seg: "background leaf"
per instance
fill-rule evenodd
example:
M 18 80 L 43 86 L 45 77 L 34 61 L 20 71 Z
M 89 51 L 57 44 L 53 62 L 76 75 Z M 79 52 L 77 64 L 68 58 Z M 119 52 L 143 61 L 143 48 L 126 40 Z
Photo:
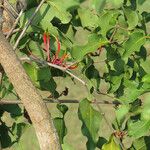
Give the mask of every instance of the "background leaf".
M 82 131 L 83 135 L 87 136 L 88 140 L 87 145 L 87 149 L 91 150 L 95 148 L 96 146 L 96 144 L 98 140 L 98 133 L 100 125 L 101 120 L 102 118 L 100 117 L 102 117 L 100 113 L 93 108 L 90 104 L 90 102 L 86 99 L 85 99 L 81 101 L 79 105 L 79 109 L 78 112 L 79 118 L 82 122 L 83 123 L 82 126 Z

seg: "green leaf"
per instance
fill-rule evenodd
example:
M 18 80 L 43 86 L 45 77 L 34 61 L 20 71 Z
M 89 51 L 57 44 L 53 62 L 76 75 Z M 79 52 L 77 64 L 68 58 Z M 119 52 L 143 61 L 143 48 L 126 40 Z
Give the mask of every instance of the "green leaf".
M 59 138 L 60 143 L 63 144 L 63 140 L 65 136 L 67 133 L 67 129 L 63 118 L 55 117 L 57 118 L 54 118 L 53 122 L 54 120 L 54 124 L 56 128 Z
M 70 21 L 72 17 L 70 13 L 65 10 L 67 9 L 63 6 L 66 6 L 63 4 L 62 6 L 62 1 L 58 0 L 48 0 L 47 2 L 51 7 L 51 14 L 52 12 L 54 16 L 60 19 L 63 24 L 66 24 L 70 22 L 68 21 Z
M 51 77 L 51 75 L 50 68 L 46 66 L 47 67 L 43 67 L 39 68 L 38 65 L 37 65 L 34 63 L 30 64 L 28 63 L 24 63 L 23 66 L 25 69 L 27 73 L 30 77 L 32 81 L 42 81 L 40 80 L 49 81 Z
M 123 55 L 124 58 L 126 58 L 130 56 L 133 52 L 137 51 L 137 53 L 140 49 L 142 45 L 145 45 L 143 44 L 147 41 L 146 40 L 144 36 L 144 33 L 143 32 L 139 32 L 135 31 L 137 32 L 133 32 L 130 36 L 128 40 L 123 44 L 123 46 L 125 50 L 124 54 Z
M 22 111 L 20 107 L 16 104 L 11 104 L 13 105 L 9 104 L 11 105 L 2 105 L 0 106 L 0 110 L 3 110 L 9 113 L 10 113 L 11 117 L 21 116 L 22 115 Z
M 107 32 L 112 28 L 114 27 L 116 23 L 116 19 L 119 14 L 119 12 L 117 11 L 105 11 L 107 12 L 103 12 L 99 18 L 99 25 L 101 29 L 100 33 L 105 37 Z
M 126 104 L 128 104 L 136 100 L 140 95 L 144 93 L 146 89 L 142 88 L 143 87 L 139 88 L 139 84 L 137 82 L 128 80 L 125 80 L 123 85 L 125 86 L 124 90 L 123 87 L 119 87 L 122 88 L 123 92 L 123 96 L 122 94 L 119 99 L 122 100 L 120 101 Z
M 47 27 L 49 23 L 50 26 L 50 22 L 55 16 L 55 15 L 52 10 L 50 6 L 47 4 L 43 4 L 40 9 L 37 13 L 33 20 L 31 25 L 28 29 L 27 32 L 31 32 L 31 31 L 33 32 L 36 27 L 34 27 L 40 25 L 38 24 L 43 24 L 43 21 Z M 35 12 L 36 8 L 36 7 L 33 8 L 28 10 L 24 12 L 20 19 L 20 27 L 22 28 L 24 27 L 26 22 L 30 19 L 33 13 Z
M 128 113 L 130 108 L 129 105 L 121 105 L 117 108 L 116 113 L 116 115 L 117 121 L 119 125 L 123 125 L 122 124 L 125 118 Z
M 118 8 L 122 6 L 123 4 L 123 0 L 108 0 L 108 2 L 109 2 L 116 8 Z
M 98 14 L 100 12 L 104 9 L 104 8 L 106 4 L 106 0 L 91 0 L 91 4 L 92 8 L 96 10 Z
M 125 66 L 125 62 L 120 58 L 121 59 L 116 59 L 113 64 L 115 70 L 120 74 L 124 72 Z
M 29 49 L 33 52 L 31 53 L 39 58 L 44 59 L 44 54 L 40 44 L 39 43 L 34 41 L 30 41 L 29 44 Z
M 128 28 L 130 30 L 134 29 L 137 25 L 139 20 L 138 17 L 138 16 L 137 12 L 132 10 L 128 8 L 125 8 L 124 11 L 126 18 L 127 18 Z
M 150 74 L 146 74 L 142 79 L 142 82 L 150 83 Z
M 96 28 L 98 25 L 98 16 L 95 14 L 93 14 L 95 13 L 90 10 L 85 8 L 80 8 L 82 9 L 78 9 L 78 13 L 81 20 L 81 23 L 83 27 L 89 27 Z
M 82 125 L 82 129 L 81 129 L 84 136 L 86 136 L 88 138 L 87 145 L 87 149 L 89 150 L 93 150 L 96 146 L 96 144 L 98 140 L 98 133 L 102 117 L 100 113 L 93 108 L 90 104 L 90 102 L 86 99 L 85 99 L 81 101 L 79 105 L 79 109 L 78 112 L 79 118 L 82 122 L 83 123 Z
M 138 139 L 134 140 L 132 146 L 129 150 L 148 150 L 148 149 L 150 146 L 150 137 L 149 136 L 145 136 L 143 137 L 142 137 Z
M 113 136 L 111 136 L 111 137 L 108 143 L 107 143 L 102 146 L 102 150 L 121 150 L 120 146 L 117 144 L 116 143 L 114 140 Z
M 42 80 L 35 82 L 36 87 L 37 87 L 41 90 L 46 91 L 50 91 L 52 95 L 55 96 L 52 94 L 55 94 L 55 91 L 57 86 L 53 78 L 49 78 L 51 79 L 48 81 Z
M 82 46 L 77 46 L 79 45 L 74 46 L 71 52 L 72 57 L 77 60 L 80 61 L 78 60 L 82 60 L 85 55 L 91 52 L 94 52 L 95 51 L 100 47 L 108 43 L 108 40 L 99 35 L 95 34 L 91 34 L 88 39 L 88 43 L 86 45 Z
M 132 138 L 136 138 L 136 139 L 141 137 L 148 133 L 148 132 L 150 128 L 150 120 L 147 121 L 141 120 L 134 122 L 133 121 L 129 121 L 128 124 L 128 135 L 134 137 Z

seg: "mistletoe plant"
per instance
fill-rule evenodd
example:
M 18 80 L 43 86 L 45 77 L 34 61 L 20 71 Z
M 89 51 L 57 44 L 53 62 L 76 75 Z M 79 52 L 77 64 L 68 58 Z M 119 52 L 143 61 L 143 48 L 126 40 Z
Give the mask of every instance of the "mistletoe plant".
M 67 128 L 66 124 L 69 120 L 65 119 L 65 115 L 68 111 L 69 107 L 61 103 L 61 97 L 68 94 L 71 90 L 67 88 L 63 91 L 58 90 L 57 77 L 62 78 L 71 78 L 72 83 L 80 82 L 85 88 L 88 96 L 79 100 L 78 111 L 78 116 L 82 123 L 81 132 L 87 138 L 86 147 L 89 150 L 99 149 L 106 150 L 119 150 L 123 149 L 134 150 L 148 150 L 150 147 L 149 139 L 150 141 L 150 99 L 149 95 L 150 87 L 150 68 L 149 47 L 150 31 L 149 24 L 150 18 L 149 5 L 149 0 L 60 0 L 47 0 L 41 7 L 27 29 L 25 34 L 19 42 L 16 52 L 22 63 L 27 73 L 30 77 L 34 84 L 39 90 L 48 92 L 50 96 L 47 96 L 47 99 L 51 98 L 56 100 L 60 116 L 54 118 L 54 123 L 58 133 L 60 141 L 64 150 L 65 150 L 72 144 L 63 139 L 67 134 Z M 1 124 L 0 127 L 0 140 L 3 148 L 25 146 L 21 139 L 25 133 L 26 128 L 31 127 L 29 118 L 24 114 L 23 108 L 18 105 L 0 105 Z M 35 11 L 39 1 L 27 4 L 29 5 L 22 15 L 17 26 L 19 30 L 12 35 L 10 39 L 10 44 L 15 45 L 16 41 Z M 3 71 L 2 81 L 0 87 L 1 95 L 1 99 L 5 99 L 11 94 L 16 100 L 18 97 L 7 77 Z M 107 112 L 103 111 L 101 104 L 103 102 L 114 107 L 115 118 L 112 123 L 107 117 Z M 13 122 L 12 126 L 6 125 L 4 117 L 5 112 L 9 113 Z M 103 125 L 103 121 L 109 126 L 110 132 L 108 136 L 101 134 Z M 109 101 L 101 101 L 102 96 L 108 97 Z M 107 85 L 104 91 L 104 85 Z M 28 118 L 26 122 L 24 118 Z M 145 92 L 147 94 L 144 98 Z

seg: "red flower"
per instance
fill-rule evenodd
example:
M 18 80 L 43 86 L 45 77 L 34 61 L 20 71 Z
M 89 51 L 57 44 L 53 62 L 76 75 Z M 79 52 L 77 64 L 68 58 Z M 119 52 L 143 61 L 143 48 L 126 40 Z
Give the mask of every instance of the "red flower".
M 44 48 L 47 53 L 47 61 L 50 62 L 51 61 L 50 56 L 50 38 L 49 34 L 45 33 L 43 34 Z
M 61 44 L 58 38 L 56 38 L 57 46 L 57 50 L 55 54 L 51 60 L 50 55 L 50 38 L 49 34 L 45 33 L 43 35 L 44 49 L 47 53 L 47 61 L 60 66 L 65 67 L 69 69 L 73 69 L 77 68 L 77 65 L 67 66 L 65 62 L 64 61 L 68 56 L 68 54 L 64 53 L 62 57 L 60 58 L 59 59 L 59 55 L 61 48 Z

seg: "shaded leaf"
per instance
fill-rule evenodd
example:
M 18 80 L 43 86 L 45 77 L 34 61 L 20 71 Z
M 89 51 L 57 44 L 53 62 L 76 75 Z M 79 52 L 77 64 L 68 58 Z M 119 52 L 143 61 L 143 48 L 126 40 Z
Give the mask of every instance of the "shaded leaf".
M 87 148 L 88 150 L 92 150 L 95 149 L 98 139 L 98 130 L 99 132 L 100 123 L 102 118 L 101 114 L 97 111 L 91 106 L 89 101 L 86 99 L 85 99 L 81 101 L 79 105 L 79 109 L 78 112 L 79 118 L 82 122 L 83 123 L 82 125 L 82 129 L 81 129 L 84 136 L 86 136 L 88 139 L 87 144 Z
M 136 150 L 134 149 L 139 150 L 148 150 L 148 149 L 150 146 L 150 137 L 149 136 L 146 136 L 142 137 L 133 141 L 133 143 L 130 149 L 128 150 Z
M 103 38 L 102 36 L 94 34 L 91 34 L 88 39 L 88 43 L 86 45 L 82 46 L 77 46 L 79 45 L 74 46 L 71 52 L 72 57 L 77 60 L 82 60 L 85 55 L 91 52 L 93 52 L 97 50 L 98 48 L 108 43 L 108 40 Z
M 133 32 L 130 36 L 128 40 L 124 43 L 123 47 L 125 48 L 125 51 L 123 55 L 124 58 L 129 57 L 133 52 L 138 51 L 139 51 L 142 45 L 145 45 L 143 44 L 147 41 L 146 40 L 144 36 L 144 33 L 142 32 Z
M 150 126 L 150 120 L 146 121 L 142 120 L 141 120 L 134 122 L 132 121 L 128 122 L 128 135 L 134 137 L 132 138 L 136 138 L 136 139 L 141 137 L 148 133 Z
M 91 10 L 84 8 L 80 9 L 78 9 L 78 13 L 81 20 L 81 23 L 83 27 L 91 27 L 96 28 L 98 25 L 98 16 L 94 14 Z
M 138 17 L 138 16 L 137 12 L 132 10 L 133 9 L 125 8 L 124 11 L 126 18 L 127 18 L 128 28 L 130 30 L 134 29 L 137 25 L 139 20 Z
M 63 140 L 65 136 L 67 133 L 67 129 L 63 118 L 61 118 L 57 117 L 53 119 L 54 123 L 55 126 L 58 134 L 60 143 L 63 144 Z
M 51 10 L 54 16 L 60 19 L 62 23 L 66 24 L 67 23 L 71 20 L 72 17 L 70 13 L 65 10 L 67 9 L 63 6 L 66 6 L 63 4 L 62 6 L 62 1 L 56 0 L 48 0 L 47 3 L 51 6 Z

